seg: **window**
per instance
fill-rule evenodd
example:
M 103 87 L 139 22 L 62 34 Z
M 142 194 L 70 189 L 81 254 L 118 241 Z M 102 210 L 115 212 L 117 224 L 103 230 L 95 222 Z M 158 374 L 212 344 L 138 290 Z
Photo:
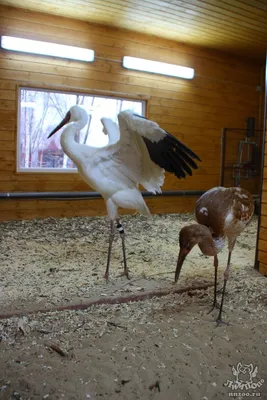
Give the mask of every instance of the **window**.
M 96 147 L 104 147 L 108 142 L 108 136 L 101 131 L 103 127 L 100 118 L 107 117 L 117 122 L 117 116 L 120 111 L 130 109 L 141 115 L 145 115 L 145 101 L 127 99 L 94 95 L 86 95 L 83 93 L 76 93 L 55 91 L 27 88 L 19 88 L 18 140 L 17 163 L 17 170 L 21 172 L 77 172 L 76 167 L 63 151 L 60 144 L 60 134 L 54 136 L 47 141 L 47 137 L 53 129 L 63 118 L 70 107 L 76 104 L 83 106 L 88 112 L 89 117 L 88 123 L 85 127 L 77 136 L 76 140 L 81 143 Z

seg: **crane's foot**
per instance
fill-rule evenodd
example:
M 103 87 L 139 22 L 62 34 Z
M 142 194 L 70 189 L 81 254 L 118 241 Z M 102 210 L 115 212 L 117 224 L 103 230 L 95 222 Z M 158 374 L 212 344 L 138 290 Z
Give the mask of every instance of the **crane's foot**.
M 220 318 L 219 318 L 215 321 L 216 323 L 216 327 L 223 325 L 225 325 L 229 326 L 231 324 L 228 322 L 224 321 Z
M 106 281 L 107 284 L 109 281 L 109 273 L 106 272 L 103 277 L 104 277 L 104 278 Z
M 128 280 L 130 280 L 129 271 L 127 267 L 126 270 L 125 268 L 123 272 L 118 275 L 120 276 L 126 276 Z
M 212 307 L 211 308 L 207 313 L 208 314 L 209 314 L 215 309 L 220 309 L 220 305 L 216 300 L 216 303 L 213 303 Z

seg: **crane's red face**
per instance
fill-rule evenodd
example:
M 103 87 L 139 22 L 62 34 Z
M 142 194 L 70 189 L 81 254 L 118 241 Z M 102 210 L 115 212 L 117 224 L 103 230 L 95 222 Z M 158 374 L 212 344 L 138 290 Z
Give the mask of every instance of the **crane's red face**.
M 49 138 L 53 135 L 61 128 L 69 122 L 71 117 L 71 113 L 69 110 L 64 118 L 55 128 L 49 135 L 47 138 Z

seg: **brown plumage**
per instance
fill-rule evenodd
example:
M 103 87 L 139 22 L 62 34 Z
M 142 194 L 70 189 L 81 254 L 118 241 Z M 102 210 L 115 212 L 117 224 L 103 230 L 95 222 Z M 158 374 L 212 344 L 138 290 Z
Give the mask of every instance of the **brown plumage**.
M 217 306 L 216 298 L 217 288 L 217 273 L 218 261 L 217 254 L 224 246 L 226 238 L 228 241 L 228 257 L 227 266 L 224 275 L 224 283 L 219 314 L 217 320 L 218 324 L 223 322 L 221 318 L 226 285 L 229 275 L 231 255 L 234 247 L 237 236 L 244 230 L 251 220 L 254 213 L 254 202 L 250 193 L 242 188 L 235 187 L 229 188 L 219 187 L 215 187 L 204 193 L 197 201 L 195 212 L 197 221 L 200 225 L 195 224 L 181 228 L 179 239 L 180 249 L 175 276 L 175 283 L 178 280 L 182 265 L 186 256 L 197 243 L 203 254 L 214 257 L 215 276 L 214 297 L 213 308 Z

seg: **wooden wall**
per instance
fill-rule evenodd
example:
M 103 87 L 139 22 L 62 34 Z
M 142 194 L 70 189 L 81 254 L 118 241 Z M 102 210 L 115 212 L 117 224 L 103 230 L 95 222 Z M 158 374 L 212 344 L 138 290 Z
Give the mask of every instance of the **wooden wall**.
M 263 177 L 262 196 L 261 200 L 262 202 L 261 206 L 260 227 L 258 245 L 258 253 L 259 271 L 265 275 L 267 275 L 267 139 L 266 135 L 265 142 L 265 147 L 264 166 Z M 266 90 L 267 88 L 267 73 L 266 75 Z M 267 100 L 265 105 L 267 108 Z M 266 63 L 266 69 L 267 67 L 267 61 Z
M 220 136 L 222 127 L 233 127 L 244 128 L 246 117 L 259 117 L 260 93 L 255 90 L 260 81 L 260 65 L 253 61 L 243 60 L 214 51 L 190 47 L 178 43 L 149 36 L 101 26 L 91 25 L 85 22 L 0 6 L 0 35 L 5 34 L 91 48 L 95 50 L 96 60 L 91 64 L 14 53 L 0 50 L 0 192 L 27 191 L 81 191 L 90 190 L 76 174 L 16 173 L 16 143 L 17 91 L 18 85 L 82 90 L 88 92 L 96 91 L 126 94 L 135 98 L 144 97 L 148 98 L 148 117 L 160 123 L 164 129 L 178 137 L 199 154 L 203 161 L 199 170 L 190 178 L 180 181 L 168 175 L 163 189 L 205 190 L 218 185 L 220 169 Z M 105 213 L 103 200 L 77 201 L 5 201 L 0 202 L 0 220 L 53 216 L 100 215 Z M 191 81 L 181 80 L 125 70 L 121 66 L 122 55 L 129 55 L 179 64 L 195 68 L 196 77 Z M 194 210 L 195 198 L 156 198 L 147 201 L 153 212 L 181 212 Z M 230 151 L 236 151 L 229 146 Z

